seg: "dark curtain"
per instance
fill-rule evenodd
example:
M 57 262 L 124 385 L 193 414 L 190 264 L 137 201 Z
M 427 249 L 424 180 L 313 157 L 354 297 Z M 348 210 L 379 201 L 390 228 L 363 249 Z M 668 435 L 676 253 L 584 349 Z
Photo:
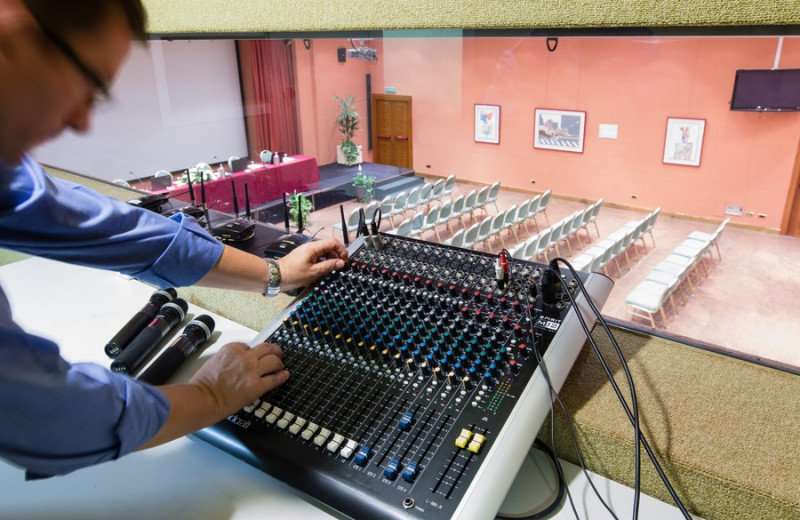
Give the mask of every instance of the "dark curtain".
M 282 151 L 292 155 L 299 153 L 299 145 L 294 68 L 294 61 L 291 47 L 283 40 L 247 40 L 239 42 L 240 46 L 248 46 L 249 62 L 251 74 L 243 74 L 243 79 L 250 75 L 251 89 L 245 88 L 245 104 L 249 121 L 250 140 L 254 148 L 253 153 L 258 154 L 261 150 Z M 249 90 L 251 99 L 247 99 Z M 242 62 L 242 67 L 249 65 Z

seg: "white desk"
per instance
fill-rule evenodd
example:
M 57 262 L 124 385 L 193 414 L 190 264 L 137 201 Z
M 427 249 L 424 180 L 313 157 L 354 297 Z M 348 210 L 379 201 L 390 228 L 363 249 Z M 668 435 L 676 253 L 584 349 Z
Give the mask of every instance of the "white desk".
M 253 520 L 265 518 L 310 520 L 340 518 L 337 514 L 271 477 L 201 441 L 181 439 L 164 446 L 133 454 L 116 461 L 77 471 L 69 475 L 40 481 L 25 482 L 23 471 L 0 460 L 0 518 L 17 520 L 50 518 L 84 520 L 100 519 L 229 520 Z M 154 288 L 113 273 L 93 270 L 40 259 L 31 259 L 0 267 L 0 282 L 10 300 L 15 319 L 27 330 L 57 341 L 68 361 L 93 361 L 108 367 L 110 361 L 103 352 L 104 344 L 148 299 Z M 531 497 L 540 496 L 543 504 L 550 500 L 554 487 L 541 481 L 553 472 L 545 457 L 537 454 L 522 470 L 527 478 L 518 478 L 503 510 L 508 514 L 521 510 L 519 503 L 530 503 Z M 182 380 L 220 346 L 231 341 L 249 342 L 257 333 L 212 313 L 216 322 L 215 343 L 176 375 Z M 577 467 L 566 464 L 567 478 L 581 518 L 607 518 L 608 514 L 603 510 Z M 633 493 L 629 488 L 597 476 L 594 482 L 620 518 L 630 517 Z M 642 495 L 641 517 L 651 520 L 682 518 L 676 508 Z M 574 518 L 568 505 L 551 517 L 558 520 Z M 206 312 L 190 304 L 189 313 L 196 315 Z

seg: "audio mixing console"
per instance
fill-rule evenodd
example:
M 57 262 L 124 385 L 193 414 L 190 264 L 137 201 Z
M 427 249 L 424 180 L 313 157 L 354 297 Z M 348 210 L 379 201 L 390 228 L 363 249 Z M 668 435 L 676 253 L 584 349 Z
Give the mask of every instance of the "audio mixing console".
M 281 345 L 291 377 L 287 383 L 197 436 L 286 482 L 349 517 L 360 519 L 493 519 L 535 437 L 550 410 L 550 392 L 537 359 L 543 359 L 554 388 L 560 389 L 586 338 L 562 285 L 547 287 L 546 265 L 514 260 L 506 283 L 499 283 L 494 274 L 498 256 L 385 234 L 352 243 L 349 266 L 320 280 L 259 333 L 252 343 L 267 341 Z M 579 274 L 597 308 L 601 308 L 614 284 L 602 274 Z M 561 274 L 590 328 L 596 321 L 567 270 Z

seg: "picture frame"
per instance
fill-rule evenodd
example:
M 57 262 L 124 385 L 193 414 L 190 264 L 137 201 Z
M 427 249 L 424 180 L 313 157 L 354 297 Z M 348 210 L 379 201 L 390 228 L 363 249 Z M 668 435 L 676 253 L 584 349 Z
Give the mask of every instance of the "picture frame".
M 663 163 L 698 167 L 700 164 L 706 121 L 705 119 L 676 118 L 668 117 L 666 131 L 663 159 Z
M 499 144 L 500 140 L 500 105 L 475 104 L 474 115 L 474 138 L 475 142 L 495 144 Z
M 534 136 L 533 147 L 537 148 L 571 152 L 582 153 L 584 148 L 586 119 L 586 112 L 543 108 L 535 108 L 534 113 Z

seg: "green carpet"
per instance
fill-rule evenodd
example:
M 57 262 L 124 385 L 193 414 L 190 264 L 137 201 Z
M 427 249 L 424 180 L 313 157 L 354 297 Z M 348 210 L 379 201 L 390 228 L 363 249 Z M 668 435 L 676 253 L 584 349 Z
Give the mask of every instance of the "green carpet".
M 144 0 L 149 16 L 149 31 L 156 34 L 226 33 L 304 32 L 396 29 L 420 29 L 569 28 L 700 26 L 728 26 L 794 24 L 800 23 L 800 3 L 796 0 L 785 1 L 775 0 L 760 1 L 750 0 L 659 1 L 655 0 L 564 0 L 557 2 L 538 0 L 461 0 L 457 1 L 409 0 L 400 2 L 385 0 L 298 0 L 242 1 Z
M 664 469 L 687 508 L 708 520 L 800 519 L 800 488 L 796 480 L 800 472 L 800 379 L 794 375 L 662 339 L 614 328 L 613 332 L 629 364 L 637 394 L 642 428 L 652 448 L 660 457 Z M 592 470 L 628 485 L 633 486 L 634 445 L 633 430 L 596 356 L 587 342 L 560 394 L 574 424 L 582 457 Z M 593 336 L 623 394 L 629 396 L 621 366 L 601 328 L 596 326 Z M 643 451 L 643 491 L 667 502 L 672 501 Z M 556 448 L 563 459 L 578 463 L 562 416 L 558 412 Z M 549 429 L 542 429 L 541 437 L 549 443 Z

